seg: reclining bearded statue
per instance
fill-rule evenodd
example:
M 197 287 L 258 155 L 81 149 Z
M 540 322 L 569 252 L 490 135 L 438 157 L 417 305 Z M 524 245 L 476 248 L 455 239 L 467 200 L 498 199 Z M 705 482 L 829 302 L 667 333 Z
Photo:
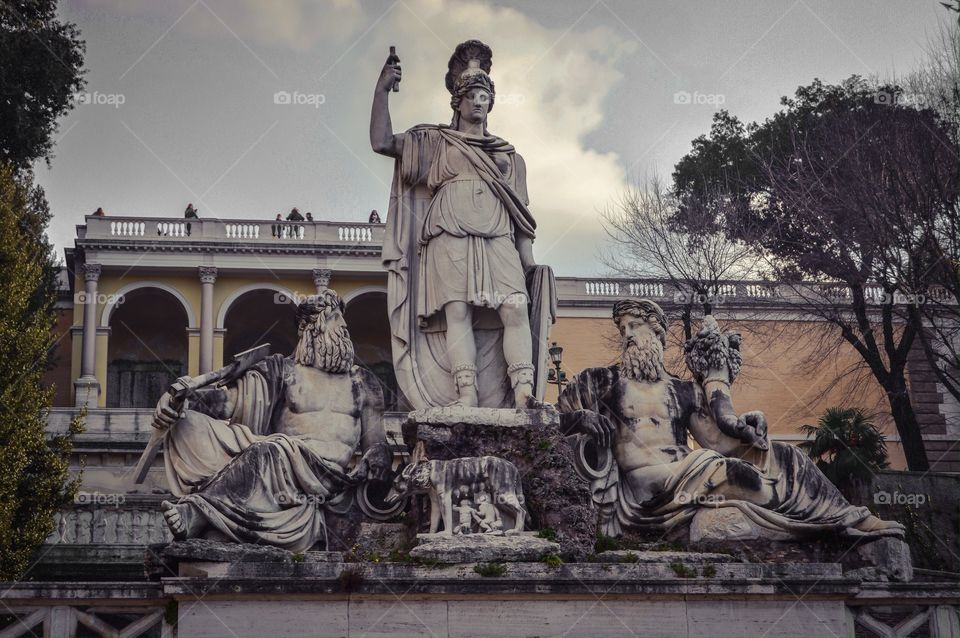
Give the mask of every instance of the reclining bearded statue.
M 383 479 L 389 471 L 392 458 L 382 424 L 383 396 L 375 376 L 353 364 L 354 350 L 343 316 L 343 304 L 336 292 L 328 290 L 299 304 L 297 312 L 299 342 L 292 356 L 270 355 L 223 387 L 205 387 L 194 392 L 183 408 L 169 392 L 160 399 L 155 411 L 154 426 L 165 431 L 165 468 L 171 493 L 180 498 L 177 503 L 163 502 L 164 516 L 176 539 L 196 537 L 210 534 L 233 541 L 268 544 L 292 551 L 305 551 L 327 540 L 323 505 L 366 479 Z M 365 452 L 352 471 L 347 471 L 358 448 Z
M 851 505 L 803 452 L 794 445 L 768 441 L 766 420 L 761 412 L 734 413 L 729 389 L 740 368 L 739 335 L 722 335 L 713 317 L 707 316 L 699 333 L 686 344 L 686 361 L 696 381 L 681 380 L 664 370 L 667 321 L 659 305 L 647 300 L 623 300 L 614 305 L 613 316 L 622 340 L 622 361 L 616 366 L 584 370 L 567 385 L 559 399 L 562 423 L 567 433 L 590 435 L 603 455 L 610 449 L 609 469 L 599 468 L 591 476 L 594 501 L 599 510 L 601 533 L 619 537 L 627 528 L 662 533 L 689 523 L 701 508 L 735 508 L 760 529 L 772 530 L 777 537 L 796 537 L 813 533 L 837 533 L 853 536 L 903 536 L 904 526 L 877 518 L 866 508 Z M 700 446 L 696 450 L 688 448 L 688 435 Z

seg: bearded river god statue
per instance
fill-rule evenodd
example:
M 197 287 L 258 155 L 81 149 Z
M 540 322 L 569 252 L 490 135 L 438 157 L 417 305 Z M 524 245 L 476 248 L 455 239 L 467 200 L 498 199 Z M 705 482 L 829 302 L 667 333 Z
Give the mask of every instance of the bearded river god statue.
M 173 393 L 164 394 L 155 410 L 154 423 L 165 439 L 165 467 L 170 490 L 179 499 L 177 503 L 163 502 L 164 516 L 176 539 L 213 535 L 236 542 L 260 543 L 301 552 L 326 541 L 324 506 L 367 479 L 386 478 L 393 458 L 382 425 L 383 399 L 378 380 L 353 363 L 353 346 L 344 321 L 342 300 L 330 289 L 301 303 L 297 311 L 299 342 L 293 356 L 270 355 L 223 387 L 208 386 L 194 390 L 183 404 Z M 358 448 L 365 453 L 352 470 L 347 470 Z M 190 388 L 192 378 L 177 380 Z
M 768 441 L 766 420 L 760 411 L 737 415 L 733 410 L 729 388 L 740 368 L 739 335 L 721 335 L 715 320 L 708 316 L 701 331 L 686 344 L 686 360 L 697 381 L 684 381 L 665 372 L 663 360 L 667 322 L 661 307 L 648 300 L 627 300 L 616 303 L 612 314 L 622 339 L 622 361 L 616 366 L 586 369 L 571 381 L 559 398 L 562 423 L 568 433 L 588 435 L 600 449 L 598 467 L 586 467 L 600 519 L 600 531 L 614 537 L 629 529 L 662 533 L 689 523 L 698 512 L 734 508 L 752 525 L 779 539 L 829 532 L 868 537 L 903 536 L 904 526 L 877 518 L 865 508 L 851 505 L 802 451 L 792 445 Z M 693 451 L 687 446 L 689 435 L 701 446 Z
M 534 263 L 532 249 L 536 224 L 527 207 L 526 171 L 523 159 L 508 142 L 487 132 L 487 117 L 495 102 L 495 90 L 490 75 L 492 52 L 484 43 L 473 40 L 460 44 L 449 61 L 446 78 L 453 114 L 451 125 L 420 124 L 400 134 L 393 134 L 387 98 L 401 78 L 400 68 L 389 58 L 376 85 L 369 133 L 373 151 L 396 159 L 382 257 L 388 276 L 388 305 L 395 372 L 401 389 L 414 410 L 450 405 L 469 407 L 537 407 L 545 389 L 547 336 L 555 316 L 556 300 L 552 270 Z

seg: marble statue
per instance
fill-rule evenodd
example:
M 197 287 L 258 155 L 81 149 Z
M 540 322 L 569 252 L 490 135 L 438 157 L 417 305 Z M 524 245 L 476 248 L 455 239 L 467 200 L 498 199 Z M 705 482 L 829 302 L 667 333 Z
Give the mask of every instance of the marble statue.
M 722 335 L 714 318 L 707 316 L 699 333 L 686 344 L 687 361 L 696 381 L 681 380 L 665 371 L 663 359 L 668 324 L 661 308 L 649 300 L 624 300 L 616 303 L 612 314 L 622 340 L 621 363 L 607 368 L 590 368 L 575 376 L 558 398 L 564 430 L 591 436 L 602 456 L 609 449 L 612 462 L 602 463 L 607 469 L 590 477 L 602 533 L 618 537 L 627 528 L 662 532 L 688 523 L 702 508 L 736 508 L 753 525 L 790 539 L 812 533 L 834 532 L 852 536 L 903 536 L 904 528 L 899 523 L 880 520 L 866 508 L 851 505 L 797 446 L 769 441 L 766 420 L 761 412 L 735 413 L 729 388 L 740 368 L 739 335 Z M 700 446 L 693 450 L 687 445 L 689 436 Z
M 445 461 L 418 458 L 416 452 L 410 463 L 397 475 L 385 501 L 393 504 L 408 496 L 427 493 L 431 501 L 429 534 L 437 534 L 442 522 L 444 536 L 469 534 L 475 531 L 482 533 L 518 533 L 523 531 L 527 515 L 518 468 L 507 460 L 492 456 L 459 458 Z M 456 525 L 453 520 L 455 510 L 458 515 Z M 472 496 L 478 506 L 473 507 Z M 457 506 L 452 505 L 457 498 Z
M 354 365 L 354 351 L 343 315 L 343 303 L 335 291 L 329 289 L 300 303 L 297 310 L 299 342 L 292 356 L 270 355 L 231 383 L 199 389 L 182 405 L 168 392 L 157 403 L 153 424 L 164 432 L 165 467 L 170 490 L 180 500 L 162 503 L 163 516 L 177 539 L 210 535 L 235 541 L 268 544 L 292 551 L 305 551 L 327 540 L 323 505 L 366 479 L 383 479 L 389 474 L 392 458 L 382 425 L 383 396 L 374 375 Z M 352 470 L 347 470 L 359 448 L 364 454 Z
M 395 370 L 400 388 L 414 410 L 456 404 L 468 407 L 537 407 L 545 389 L 547 332 L 555 317 L 556 297 L 552 270 L 535 264 L 532 249 L 536 225 L 528 207 L 525 161 L 510 143 L 489 133 L 486 119 L 495 102 L 495 88 L 490 76 L 492 53 L 487 45 L 473 39 L 459 45 L 450 59 L 446 77 L 453 113 L 451 125 L 422 124 L 394 135 L 387 98 L 402 76 L 399 64 L 388 59 L 377 82 L 371 115 L 370 136 L 373 151 L 396 159 L 382 257 L 388 276 L 388 305 Z

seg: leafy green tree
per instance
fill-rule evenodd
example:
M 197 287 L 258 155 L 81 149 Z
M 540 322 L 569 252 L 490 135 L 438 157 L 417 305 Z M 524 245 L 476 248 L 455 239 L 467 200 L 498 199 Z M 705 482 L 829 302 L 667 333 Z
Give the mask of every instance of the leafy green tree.
M 766 275 L 788 286 L 803 312 L 819 317 L 841 339 L 857 350 L 865 367 L 885 391 L 910 470 L 927 470 L 929 466 L 920 429 L 909 395 L 906 371 L 908 356 L 925 325 L 921 307 L 930 290 L 940 284 L 945 255 L 952 249 L 941 241 L 956 209 L 958 154 L 948 126 L 936 111 L 904 102 L 899 85 L 873 85 L 855 75 L 836 86 L 816 81 L 797 90 L 794 98 L 782 98 L 783 109 L 761 123 L 744 124 L 726 112 L 716 114 L 710 134 L 693 140 L 693 150 L 674 167 L 674 190 L 680 201 L 678 223 L 683 224 L 687 215 L 697 221 L 704 211 L 716 210 L 717 222 L 733 240 L 751 243 L 765 256 Z
M 818 468 L 839 488 L 846 492 L 858 485 L 867 485 L 875 473 L 888 467 L 888 456 L 883 435 L 868 416 L 860 408 L 848 408 L 832 407 L 820 418 L 817 425 L 803 424 L 799 430 L 810 439 L 799 444 L 817 464 Z
M 82 70 L 85 46 L 75 25 L 58 20 L 56 14 L 57 0 L 0 0 L 0 160 L 10 162 L 19 169 L 28 168 L 35 159 L 50 159 L 58 118 L 72 108 L 74 95 L 83 88 Z
M 44 385 L 43 377 L 52 353 L 56 295 L 55 278 L 56 268 L 51 247 L 43 231 L 51 215 L 42 190 L 31 185 L 28 178 L 20 175 L 9 165 L 0 165 L 0 270 L 4 273 L 0 280 L 0 580 L 13 580 L 23 576 L 35 551 L 52 530 L 55 512 L 71 498 L 76 488 L 68 473 L 71 436 L 80 426 L 76 420 L 69 433 L 47 440 L 45 430 L 53 389 Z
M 930 220 L 925 231 L 936 237 L 935 247 L 942 252 L 938 267 L 931 271 L 947 294 L 930 300 L 919 308 L 925 320 L 925 329 L 918 333 L 923 351 L 942 387 L 960 402 L 960 204 L 938 218 Z M 943 4 L 957 16 L 957 20 L 943 20 L 927 42 L 925 59 L 918 68 L 904 77 L 902 81 L 912 99 L 936 111 L 952 132 L 955 147 L 960 150 L 960 0 L 954 0 L 954 6 Z M 955 181 L 960 184 L 960 162 L 956 167 Z
M 57 0 L 0 0 L 0 271 L 4 272 L 0 280 L 0 580 L 20 579 L 27 571 L 34 553 L 53 529 L 54 513 L 74 495 L 78 481 L 69 479 L 68 466 L 73 434 L 81 428 L 83 414 L 74 419 L 68 432 L 48 439 L 45 430 L 53 389 L 44 385 L 42 376 L 53 360 L 57 264 L 45 233 L 51 216 L 43 191 L 32 184 L 32 163 L 39 158 L 50 160 L 58 118 L 73 108 L 73 96 L 83 88 L 82 71 L 84 47 L 75 25 L 57 20 Z

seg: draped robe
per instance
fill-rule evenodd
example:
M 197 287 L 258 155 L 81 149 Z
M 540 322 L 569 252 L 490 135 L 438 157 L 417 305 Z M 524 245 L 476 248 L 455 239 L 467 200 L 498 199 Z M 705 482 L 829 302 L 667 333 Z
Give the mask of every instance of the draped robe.
M 446 352 L 444 304 L 452 300 L 464 301 L 474 307 L 474 329 L 477 346 L 477 383 L 481 407 L 507 407 L 513 405 L 502 348 L 502 326 L 495 309 L 511 294 L 527 295 L 531 308 L 532 362 L 537 370 L 537 394 L 540 398 L 545 388 L 547 332 L 556 315 L 556 294 L 552 271 L 541 265 L 524 275 L 515 244 L 517 232 L 533 239 L 536 225 L 527 207 L 525 163 L 512 146 L 501 138 L 468 135 L 445 126 L 419 125 L 399 135 L 401 152 L 396 160 L 382 258 L 388 274 L 388 304 L 394 363 L 398 383 L 409 403 L 416 409 L 449 404 L 458 398 Z M 505 177 L 492 156 L 506 160 L 509 168 Z
M 308 550 L 327 536 L 322 505 L 344 491 L 352 482 L 338 462 L 323 457 L 315 441 L 303 436 L 291 436 L 273 430 L 286 401 L 286 379 L 293 361 L 275 353 L 237 379 L 237 404 L 231 415 L 219 414 L 218 407 L 205 404 L 203 390 L 199 394 L 200 400 L 166 433 L 164 458 L 168 483 L 173 494 L 198 509 L 214 529 L 233 541 L 269 544 L 296 552 Z

